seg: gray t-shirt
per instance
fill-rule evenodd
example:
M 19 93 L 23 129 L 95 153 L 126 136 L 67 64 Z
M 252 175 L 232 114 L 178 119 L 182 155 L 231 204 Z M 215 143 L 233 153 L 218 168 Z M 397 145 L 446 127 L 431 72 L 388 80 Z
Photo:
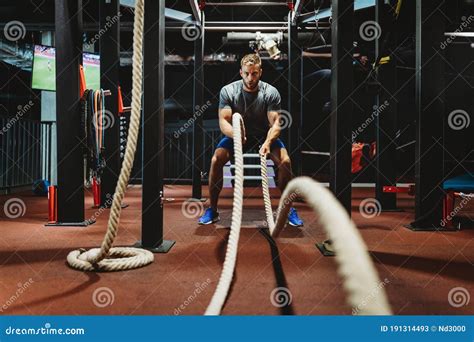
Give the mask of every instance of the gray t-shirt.
M 220 92 L 219 109 L 226 108 L 231 108 L 233 113 L 237 112 L 241 114 L 243 118 L 246 130 L 247 137 L 254 137 L 261 138 L 266 136 L 270 125 L 267 113 L 270 111 L 279 111 L 281 108 L 281 98 L 277 89 L 271 85 L 263 81 L 259 81 L 258 86 L 258 91 L 251 93 L 243 90 L 243 80 L 238 80 L 223 87 Z

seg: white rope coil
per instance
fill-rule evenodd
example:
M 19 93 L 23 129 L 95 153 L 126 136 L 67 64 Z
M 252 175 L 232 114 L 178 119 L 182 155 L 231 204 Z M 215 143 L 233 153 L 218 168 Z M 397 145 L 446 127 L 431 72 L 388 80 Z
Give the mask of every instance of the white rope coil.
M 144 0 L 136 0 L 135 5 L 135 13 L 133 37 L 132 98 L 132 109 L 127 144 L 124 159 L 118 181 L 115 191 L 108 223 L 107 231 L 100 248 L 95 248 L 88 251 L 87 252 L 83 249 L 73 251 L 68 254 L 67 259 L 70 266 L 76 269 L 84 271 L 117 271 L 142 267 L 153 262 L 154 258 L 153 254 L 149 251 L 143 249 L 127 247 L 119 247 L 111 248 L 117 234 L 120 218 L 122 201 L 127 187 L 134 159 L 137 144 L 141 113 L 143 61 L 143 38 L 144 16 Z
M 222 271 L 216 290 L 204 315 L 219 315 L 225 302 L 233 278 L 237 257 L 238 243 L 239 239 L 242 219 L 243 197 L 244 169 L 242 141 L 242 136 L 243 122 L 240 114 L 236 113 L 232 116 L 233 130 L 233 139 L 235 155 L 235 180 L 232 217 L 230 232 L 225 259 Z

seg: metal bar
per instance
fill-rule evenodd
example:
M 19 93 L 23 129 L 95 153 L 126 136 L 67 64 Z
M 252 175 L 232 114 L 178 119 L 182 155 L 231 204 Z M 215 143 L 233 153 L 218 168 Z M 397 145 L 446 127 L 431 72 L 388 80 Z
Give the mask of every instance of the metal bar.
M 252 30 L 257 31 L 284 31 L 288 30 L 286 26 L 279 27 L 277 26 L 268 27 L 260 26 L 216 26 L 212 27 L 206 27 L 206 30 L 209 31 L 252 31 Z
M 351 183 L 352 179 L 351 168 L 351 125 L 348 124 L 352 119 L 353 106 L 350 98 L 353 90 L 353 68 L 352 64 L 353 38 L 354 0 L 335 0 L 332 2 L 333 10 L 332 33 L 332 69 L 331 92 L 331 100 L 332 110 L 331 114 L 330 173 L 330 188 L 349 214 L 351 214 Z
M 444 36 L 464 37 L 470 38 L 474 37 L 474 32 L 446 32 L 445 31 Z
M 396 58 L 391 58 L 390 63 L 377 67 L 376 78 L 381 85 L 380 93 L 376 97 L 376 113 L 378 113 L 375 120 L 376 134 L 376 166 L 375 170 L 376 176 L 376 198 L 381 205 L 381 210 L 397 210 L 396 197 L 396 193 L 384 192 L 384 186 L 394 186 L 396 183 L 397 170 L 396 148 L 396 143 L 395 143 L 397 127 L 397 105 L 396 100 L 391 98 L 391 94 L 396 93 L 397 88 L 396 71 Z M 384 0 L 377 0 L 376 4 L 375 17 L 376 21 L 382 29 L 376 40 L 376 54 L 377 58 L 384 57 L 380 55 L 388 52 L 382 50 L 382 43 L 386 36 L 386 32 L 392 19 L 387 17 L 387 12 L 384 6 Z M 396 40 L 394 36 L 396 30 L 391 30 L 391 38 Z
M 301 14 L 301 10 L 303 6 L 304 1 L 302 0 L 296 0 L 295 6 L 294 7 L 294 11 L 293 11 L 291 16 L 292 22 L 292 24 L 296 24 L 296 20 L 297 21 L 300 14 Z
M 201 14 L 201 10 L 199 7 L 198 1 L 196 0 L 189 0 L 189 1 L 195 21 L 200 22 L 202 21 Z
M 397 147 L 397 148 L 395 149 L 400 150 L 404 148 L 412 145 L 416 143 L 416 140 L 412 140 L 414 141 L 411 141 L 407 143 Z
M 206 2 L 206 6 L 287 6 L 287 2 L 282 2 L 260 1 L 248 2 L 242 1 L 244 2 Z
M 285 25 L 289 24 L 285 21 L 206 21 L 206 26 L 209 27 L 213 25 L 228 25 L 226 24 L 235 25 Z
M 55 31 L 54 25 L 51 23 L 26 23 L 25 26 L 26 30 L 31 31 Z M 247 27 L 248 30 L 263 31 L 271 30 L 272 31 L 287 30 L 286 23 L 280 24 L 283 26 L 275 26 L 267 27 L 266 24 L 255 24 L 251 23 L 252 26 Z M 242 26 L 215 26 L 207 27 L 207 30 L 212 31 L 218 31 L 241 30 L 243 26 L 245 24 L 241 24 Z M 121 22 L 120 29 L 121 32 L 133 32 L 133 22 Z M 101 27 L 97 24 L 89 23 L 84 27 L 84 32 L 98 32 Z M 166 31 L 181 31 L 183 24 L 174 23 L 167 23 Z M 304 30 L 308 31 L 325 29 L 329 26 L 325 23 L 321 23 L 318 28 L 312 26 L 304 27 Z M 7 23 L 0 23 L 0 30 L 3 30 Z M 281 22 L 274 22 L 273 25 L 279 25 Z M 263 25 L 261 26 L 253 26 L 255 25 Z
M 61 29 L 56 30 L 56 100 L 57 122 L 57 156 L 58 162 L 57 169 L 58 197 L 57 204 L 58 222 L 84 222 L 84 205 L 83 172 L 82 168 L 83 162 L 82 150 L 76 146 L 81 136 L 81 119 L 79 115 L 80 109 L 79 80 L 79 66 L 82 62 L 82 0 L 55 0 L 55 21 L 56 27 Z
M 416 5 L 416 82 L 415 99 L 417 114 L 415 169 L 416 194 L 415 199 L 415 221 L 410 224 L 411 228 L 435 229 L 440 227 L 442 216 L 442 202 L 444 194 L 440 185 L 443 181 L 444 171 L 443 127 L 445 110 L 444 92 L 445 86 L 444 74 L 445 66 L 443 54 L 440 44 L 444 39 L 445 25 L 441 4 L 445 2 L 441 0 L 417 0 Z
M 202 189 L 201 178 L 203 159 L 203 113 L 202 113 L 196 117 L 193 124 L 193 142 L 192 153 L 193 157 L 192 174 L 193 183 L 192 192 L 192 198 L 197 199 L 202 199 Z M 200 33 L 199 38 L 195 40 L 194 46 L 195 60 L 194 68 L 193 97 L 193 107 L 194 109 L 203 107 L 204 101 L 204 57 L 205 31 L 201 30 Z M 205 28 L 205 13 L 202 11 L 200 29 Z
M 165 8 L 165 17 L 168 18 L 179 21 L 187 23 L 193 22 L 193 19 L 191 14 L 184 12 L 176 10 L 169 8 Z
M 155 252 L 167 252 L 172 245 L 163 246 L 169 242 L 163 240 L 163 189 L 164 167 L 164 106 L 165 100 L 164 96 L 165 78 L 164 62 L 165 50 L 165 10 L 164 1 L 145 0 L 144 45 L 144 76 L 144 104 L 142 122 L 142 223 L 142 239 L 139 245 Z
M 52 173 L 51 169 L 52 161 L 52 133 L 53 125 L 54 124 L 50 123 L 48 125 L 48 172 L 47 170 L 48 176 L 48 180 L 52 185 Z
M 329 156 L 330 156 L 330 152 L 326 152 L 312 151 L 301 151 L 302 154 L 312 155 Z
M 289 30 L 288 39 L 288 49 L 289 53 L 288 58 L 288 109 L 291 119 L 290 134 L 290 154 L 292 161 L 292 166 L 294 174 L 297 176 L 301 175 L 302 168 L 301 165 L 301 146 L 300 142 L 301 132 L 301 99 L 303 95 L 301 90 L 302 89 L 302 69 L 302 50 L 298 43 L 298 34 L 296 25 L 291 24 L 291 10 L 288 15 L 288 26 Z
M 113 116 L 110 120 L 114 124 L 104 130 L 105 149 L 103 153 L 106 163 L 101 179 L 101 198 L 100 202 L 102 206 L 111 206 L 110 199 L 114 194 L 120 171 L 120 131 L 118 107 L 118 93 L 119 79 L 120 57 L 120 5 L 118 0 L 100 0 L 100 27 L 107 27 L 100 40 L 101 80 L 101 88 L 106 89 L 103 94 L 107 95 L 105 99 L 105 111 Z M 110 22 L 110 18 L 118 18 L 114 22 Z

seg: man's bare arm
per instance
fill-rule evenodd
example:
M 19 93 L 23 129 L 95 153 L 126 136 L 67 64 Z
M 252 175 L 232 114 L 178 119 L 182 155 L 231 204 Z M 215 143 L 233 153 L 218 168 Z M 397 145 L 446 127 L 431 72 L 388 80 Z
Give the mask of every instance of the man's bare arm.
M 276 140 L 277 140 L 280 135 L 281 130 L 280 123 L 280 115 L 278 112 L 274 111 L 270 111 L 269 113 L 268 111 L 268 118 L 271 125 L 271 126 L 267 134 L 266 142 L 269 146 Z
M 229 108 L 221 108 L 223 109 L 219 109 L 219 125 L 221 132 L 225 135 L 230 138 L 233 138 L 232 119 L 232 110 Z

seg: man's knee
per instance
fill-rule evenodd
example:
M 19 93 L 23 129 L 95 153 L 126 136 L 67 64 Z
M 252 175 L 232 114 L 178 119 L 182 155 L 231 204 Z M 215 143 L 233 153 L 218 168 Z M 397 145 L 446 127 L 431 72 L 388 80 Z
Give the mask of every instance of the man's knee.
M 278 159 L 277 165 L 276 165 L 278 169 L 282 169 L 290 171 L 291 169 L 291 160 L 289 156 L 286 156 L 279 160 Z
M 216 150 L 211 160 L 211 166 L 216 167 L 222 167 L 226 164 L 229 159 L 229 152 L 225 149 L 220 149 Z

